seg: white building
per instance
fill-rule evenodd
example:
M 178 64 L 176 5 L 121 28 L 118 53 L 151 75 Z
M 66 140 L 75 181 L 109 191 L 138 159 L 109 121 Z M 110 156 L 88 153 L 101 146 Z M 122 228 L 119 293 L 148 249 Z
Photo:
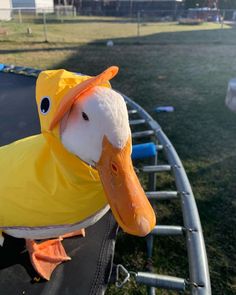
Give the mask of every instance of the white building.
M 11 18 L 11 11 L 12 5 L 11 0 L 0 0 L 0 20 L 10 20 Z
M 15 8 L 30 8 L 35 9 L 36 13 L 39 13 L 45 10 L 48 12 L 53 12 L 54 10 L 54 1 L 52 0 L 12 0 L 12 7 Z M 2 0 L 0 0 L 1 3 Z

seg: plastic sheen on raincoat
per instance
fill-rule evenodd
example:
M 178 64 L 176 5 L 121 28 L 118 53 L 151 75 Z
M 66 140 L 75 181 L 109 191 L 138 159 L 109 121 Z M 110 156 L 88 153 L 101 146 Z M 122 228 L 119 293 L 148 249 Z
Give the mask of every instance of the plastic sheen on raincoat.
M 72 88 L 82 82 L 90 78 L 89 76 L 83 76 L 62 70 L 43 71 L 39 76 L 36 86 L 36 97 L 41 127 L 41 134 L 29 137 L 15 142 L 0 148 L 0 169 L 1 173 L 0 182 L 0 229 L 13 228 L 51 227 L 61 225 L 70 225 L 78 223 L 95 214 L 107 205 L 107 201 L 105 197 L 102 185 L 97 171 L 66 150 L 60 142 L 59 131 L 59 126 L 56 126 L 51 132 L 49 127 L 54 114 L 58 107 L 63 96 Z M 48 97 L 51 103 L 49 110 L 46 114 L 41 113 L 40 108 L 40 103 L 43 97 Z M 101 86 L 110 87 L 109 81 Z

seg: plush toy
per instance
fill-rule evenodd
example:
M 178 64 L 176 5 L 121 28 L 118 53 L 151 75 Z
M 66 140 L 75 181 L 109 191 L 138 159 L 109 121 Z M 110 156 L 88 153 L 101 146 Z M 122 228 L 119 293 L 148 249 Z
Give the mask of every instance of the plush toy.
M 145 236 L 155 227 L 155 215 L 134 171 L 131 160 L 131 134 L 128 122 L 128 115 L 125 103 L 121 95 L 110 88 L 109 80 L 118 73 L 118 67 L 110 67 L 98 76 L 94 77 L 80 75 L 63 70 L 54 70 L 41 72 L 36 82 L 36 98 L 41 127 L 41 134 L 26 138 L 0 148 L 0 167 L 1 171 L 0 186 L 0 230 L 5 233 L 18 238 L 25 238 L 31 261 L 36 271 L 45 279 L 49 279 L 56 266 L 62 262 L 70 259 L 66 254 L 61 242 L 62 238 L 79 234 L 81 229 L 93 224 L 103 216 L 110 207 L 117 222 L 125 232 L 140 236 Z M 37 244 L 34 239 L 51 239 Z M 1 239 L 3 244 L 3 235 Z

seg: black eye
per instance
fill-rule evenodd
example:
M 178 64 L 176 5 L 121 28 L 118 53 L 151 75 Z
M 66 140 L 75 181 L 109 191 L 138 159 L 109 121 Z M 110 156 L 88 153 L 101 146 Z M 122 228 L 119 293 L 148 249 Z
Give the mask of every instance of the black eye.
M 45 98 L 42 98 L 40 105 L 40 110 L 42 114 L 45 114 L 49 111 L 50 107 L 50 99 L 47 97 L 43 97 Z
M 82 112 L 82 116 L 85 121 L 89 121 L 89 119 L 86 113 Z

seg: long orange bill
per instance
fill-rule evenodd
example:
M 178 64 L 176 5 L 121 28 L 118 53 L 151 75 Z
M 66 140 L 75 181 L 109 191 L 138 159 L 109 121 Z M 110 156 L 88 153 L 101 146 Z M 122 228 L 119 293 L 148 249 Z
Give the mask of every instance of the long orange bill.
M 128 233 L 139 236 L 145 236 L 153 229 L 156 223 L 156 219 L 155 214 L 146 196 L 134 171 L 131 159 L 131 138 L 129 138 L 124 148 L 120 149 L 113 147 L 106 137 L 104 137 L 102 154 L 96 168 L 97 168 L 104 188 L 105 193 L 114 216 L 116 220 L 123 230 Z

